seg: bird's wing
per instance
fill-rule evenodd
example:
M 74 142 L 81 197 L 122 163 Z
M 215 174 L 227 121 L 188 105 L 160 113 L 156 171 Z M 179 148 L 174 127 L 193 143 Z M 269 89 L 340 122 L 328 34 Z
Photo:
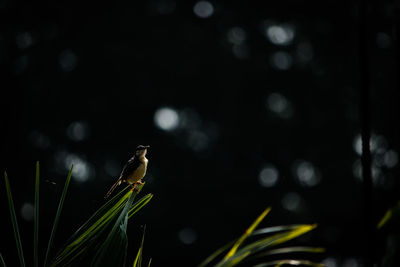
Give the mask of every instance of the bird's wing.
M 127 162 L 123 169 L 119 178 L 119 179 L 126 180 L 129 175 L 133 173 L 132 172 L 138 168 L 141 163 L 139 159 L 138 158 L 134 156 Z

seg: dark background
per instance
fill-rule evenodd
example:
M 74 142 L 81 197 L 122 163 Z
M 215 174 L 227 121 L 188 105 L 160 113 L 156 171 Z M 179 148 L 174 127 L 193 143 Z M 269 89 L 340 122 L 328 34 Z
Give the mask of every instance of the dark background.
M 319 222 L 319 227 L 305 239 L 310 245 L 324 246 L 329 250 L 321 259 L 331 266 L 361 266 L 363 251 L 363 200 L 359 153 L 360 146 L 359 85 L 360 78 L 357 4 L 351 1 L 223 1 L 201 2 L 172 0 L 93 2 L 50 1 L 30 2 L 1 0 L 0 5 L 1 123 L 1 170 L 7 170 L 10 179 L 26 256 L 31 263 L 33 231 L 32 210 L 35 161 L 39 160 L 41 165 L 41 254 L 45 249 L 59 197 L 70 165 L 74 162 L 75 170 L 55 244 L 59 246 L 104 202 L 103 196 L 116 179 L 124 163 L 132 156 L 137 145 L 151 145 L 148 155 L 150 163 L 143 193 L 153 192 L 155 198 L 129 224 L 131 260 L 141 237 L 141 225 L 147 225 L 144 257 L 153 259 L 153 266 L 194 266 L 216 249 L 239 235 L 269 205 L 273 209 L 262 226 Z M 396 10 L 394 1 L 380 1 L 369 6 L 368 41 L 360 44 L 367 46 L 371 92 L 371 112 L 374 189 L 374 221 L 399 199 L 399 170 L 398 166 L 399 128 Z M 5 189 L 1 182 L 2 219 L 1 252 L 9 266 L 18 261 L 6 204 Z M 384 241 L 379 240 L 376 258 L 383 253 Z

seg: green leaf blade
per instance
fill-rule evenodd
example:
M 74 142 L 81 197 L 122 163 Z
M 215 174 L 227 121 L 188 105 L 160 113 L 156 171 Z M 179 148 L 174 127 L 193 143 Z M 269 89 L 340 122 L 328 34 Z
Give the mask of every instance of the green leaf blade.
M 35 189 L 34 212 L 34 267 L 38 267 L 39 263 L 38 257 L 39 239 L 39 170 L 39 162 L 37 162 L 36 165 Z
M 73 167 L 72 165 L 71 168 L 67 177 L 62 194 L 58 207 L 53 225 L 46 253 L 44 265 L 45 267 L 48 266 L 49 257 L 51 252 L 52 247 L 59 220 L 63 206 L 68 189 L 72 175 Z
M 130 194 L 129 198 L 117 220 L 113 226 L 106 239 L 97 252 L 92 262 L 91 266 L 101 267 L 102 266 L 123 266 L 125 262 L 126 258 L 128 242 L 127 233 L 126 235 L 129 212 L 133 203 L 134 198 L 136 194 Z
M 22 244 L 20 236 L 19 229 L 17 221 L 17 217 L 15 211 L 11 190 L 8 177 L 6 172 L 4 172 L 5 181 L 7 194 L 8 201 L 10 214 L 11 219 L 14 233 L 14 236 L 17 246 L 18 255 L 21 266 L 23 267 L 25 266 L 25 262 L 23 252 Z
M 6 264 L 1 253 L 0 254 L 0 262 L 2 267 L 6 267 Z

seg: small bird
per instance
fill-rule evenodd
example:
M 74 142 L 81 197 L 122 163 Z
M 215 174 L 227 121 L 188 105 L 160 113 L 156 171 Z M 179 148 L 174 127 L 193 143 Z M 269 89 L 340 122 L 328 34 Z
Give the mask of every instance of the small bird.
M 148 160 L 145 156 L 146 156 L 147 150 L 150 146 L 139 145 L 136 149 L 135 154 L 125 165 L 117 181 L 110 189 L 105 196 L 105 198 L 108 198 L 118 185 L 119 186 L 122 182 L 126 182 L 132 186 L 132 190 L 134 190 L 136 184 L 144 184 L 141 180 L 145 175 L 147 170 Z

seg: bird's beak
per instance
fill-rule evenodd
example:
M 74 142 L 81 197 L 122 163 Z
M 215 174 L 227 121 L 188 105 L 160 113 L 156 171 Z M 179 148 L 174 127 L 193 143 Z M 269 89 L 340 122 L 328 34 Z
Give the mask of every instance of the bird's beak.
M 151 147 L 148 145 L 144 147 L 146 148 L 146 149 Z

